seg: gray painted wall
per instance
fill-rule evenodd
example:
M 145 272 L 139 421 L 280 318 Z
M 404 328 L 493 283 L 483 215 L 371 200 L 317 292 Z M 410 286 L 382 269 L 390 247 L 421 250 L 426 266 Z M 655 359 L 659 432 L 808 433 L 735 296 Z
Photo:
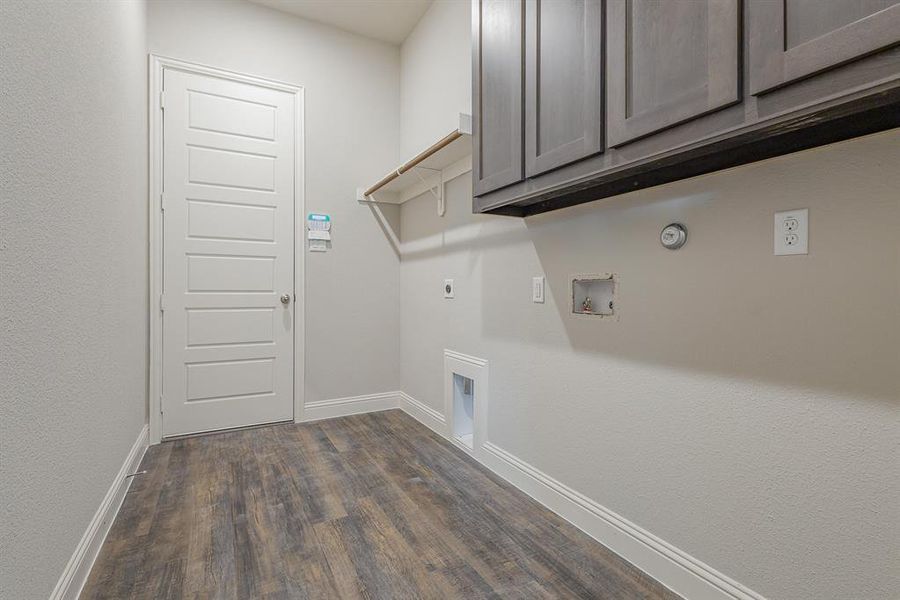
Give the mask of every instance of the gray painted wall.
M 367 39 L 247 2 L 190 2 L 153 0 L 148 6 L 148 40 L 151 53 L 293 83 L 305 88 L 306 212 L 325 212 L 332 215 L 334 244 L 328 253 L 306 253 L 306 403 L 343 397 L 396 390 L 399 385 L 399 301 L 398 296 L 399 258 L 380 225 L 380 217 L 391 223 L 398 219 L 399 208 L 387 206 L 379 213 L 355 201 L 356 190 L 378 179 L 398 162 L 399 126 L 399 50 L 396 46 Z M 298 244 L 302 242 L 303 224 L 299 225 Z
M 900 387 L 900 131 L 889 132 L 522 220 L 471 214 L 471 178 L 467 175 L 447 184 L 447 216 L 439 219 L 430 194 L 404 204 L 401 211 L 401 390 L 438 410 L 443 406 L 443 349 L 451 349 L 490 360 L 489 440 L 766 597 L 796 600 L 900 598 Z M 422 123 L 445 122 L 458 107 L 431 101 L 431 90 L 442 88 L 449 98 L 469 85 L 468 73 L 451 80 L 469 58 L 457 54 L 455 66 L 442 69 L 402 62 L 404 108 L 400 118 L 405 140 L 434 134 Z M 577 319 L 569 315 L 569 275 L 610 271 L 620 275 L 619 321 Z M 810 208 L 810 255 L 773 257 L 773 211 Z M 448 39 L 437 29 L 407 40 L 402 56 L 447 57 L 446 49 L 461 46 L 457 33 Z M 657 238 L 662 227 L 675 220 L 688 225 L 688 244 L 676 253 L 662 248 Z M 531 277 L 547 276 L 547 304 L 531 303 Z M 455 10 L 459 19 L 468 13 L 468 3 L 437 3 L 430 12 Z M 444 277 L 455 279 L 455 300 L 444 300 L 441 288 Z M 433 106 L 431 119 L 420 110 Z
M 147 349 L 147 211 L 145 6 L 140 2 L 69 3 L 7 0 L 0 2 L 0 181 L 0 311 L 3 315 L 0 345 L 0 595 L 5 599 L 42 599 L 50 593 L 138 435 L 145 420 Z
M 400 147 L 402 159 L 410 158 L 457 127 L 459 113 L 471 114 L 471 18 L 469 2 L 462 0 L 435 0 L 401 46 L 400 56 L 402 68 L 400 83 Z
M 402 205 L 401 320 L 402 390 L 439 411 L 443 402 L 443 348 L 490 360 L 489 440 L 766 597 L 811 600 L 826 598 L 892 598 L 900 596 L 896 565 L 900 563 L 900 368 L 900 205 L 899 132 L 894 131 L 523 220 L 471 214 L 470 176 L 449 183 L 447 217 L 437 218 L 430 195 Z M 569 316 L 569 275 L 610 271 L 619 274 L 618 322 Z M 810 208 L 810 255 L 797 257 L 773 257 L 773 211 L 801 207 Z M 673 220 L 687 224 L 690 239 L 680 251 L 666 251 L 658 242 L 659 229 Z M 547 304 L 531 303 L 531 277 L 547 277 Z M 445 276 L 455 279 L 455 300 L 442 299 L 441 284 Z
M 306 209 L 333 215 L 335 241 L 331 252 L 309 256 L 307 263 L 307 323 L 306 368 L 306 402 L 399 389 L 399 257 L 381 227 L 398 225 L 399 208 L 370 209 L 355 202 L 355 188 L 375 180 L 399 160 L 399 48 L 345 33 L 245 2 L 115 2 L 70 4 L 12 1 L 0 3 L 2 19 L 0 89 L 2 96 L 2 264 L 0 292 L 3 316 L 0 487 L 3 507 L 0 596 L 14 598 L 44 598 L 50 593 L 145 421 L 147 372 L 147 51 L 303 85 L 306 93 Z

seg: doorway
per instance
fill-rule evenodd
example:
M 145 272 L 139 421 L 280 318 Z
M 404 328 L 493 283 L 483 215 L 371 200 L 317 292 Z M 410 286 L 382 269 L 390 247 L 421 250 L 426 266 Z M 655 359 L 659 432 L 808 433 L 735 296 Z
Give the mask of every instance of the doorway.
M 277 422 L 294 420 L 297 391 L 295 364 L 302 364 L 302 253 L 297 259 L 295 235 L 298 211 L 302 209 L 301 88 L 152 56 L 159 94 L 151 100 L 153 174 L 159 202 L 151 244 L 154 282 L 150 304 L 158 297 L 154 321 L 151 375 L 157 385 L 158 415 L 151 409 L 151 434 L 158 439 Z

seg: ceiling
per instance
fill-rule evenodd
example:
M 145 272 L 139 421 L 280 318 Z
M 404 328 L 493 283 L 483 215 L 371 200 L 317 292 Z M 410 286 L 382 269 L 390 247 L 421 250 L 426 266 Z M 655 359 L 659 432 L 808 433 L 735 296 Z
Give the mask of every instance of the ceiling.
M 408 35 L 431 4 L 432 0 L 250 0 L 255 3 L 266 6 L 310 20 L 333 26 L 357 34 L 395 44 L 400 44 Z

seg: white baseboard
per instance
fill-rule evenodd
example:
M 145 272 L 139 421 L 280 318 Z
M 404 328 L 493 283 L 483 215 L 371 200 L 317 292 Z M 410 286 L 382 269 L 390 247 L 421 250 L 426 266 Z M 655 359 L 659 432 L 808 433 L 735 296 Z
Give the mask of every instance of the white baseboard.
M 88 526 L 51 595 L 49 600 L 76 600 L 79 596 L 108 533 L 118 513 L 132 480 L 127 475 L 136 471 L 140 464 L 148 445 L 149 426 L 145 424 L 106 494 Z
M 765 600 L 765 598 L 642 528 L 488 441 L 472 453 L 474 458 L 505 480 L 636 566 L 653 578 L 688 600 Z M 405 412 L 442 436 L 449 438 L 445 416 L 404 393 L 399 391 L 401 402 L 400 406 Z
M 483 464 L 500 476 L 607 547 L 686 599 L 695 600 L 765 600 L 762 596 L 728 577 L 614 512 L 551 477 L 492 443 L 488 442 L 483 445 Z
M 307 422 L 338 417 L 392 409 L 400 407 L 400 396 L 398 391 L 388 392 L 332 399 L 310 403 L 304 405 L 301 417 L 297 422 Z
M 448 424 L 444 416 L 441 412 L 430 407 L 401 391 L 402 392 L 398 392 L 401 402 L 399 407 L 408 414 L 440 435 L 447 437 L 449 436 Z

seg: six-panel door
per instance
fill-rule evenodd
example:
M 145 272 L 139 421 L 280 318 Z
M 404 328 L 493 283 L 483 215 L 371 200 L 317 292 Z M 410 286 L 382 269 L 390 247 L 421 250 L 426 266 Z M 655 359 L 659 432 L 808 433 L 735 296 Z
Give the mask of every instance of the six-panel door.
M 603 148 L 603 125 L 602 106 L 604 67 L 603 62 L 603 0 L 526 0 L 526 29 L 525 166 L 526 175 L 531 177 L 601 152 Z
M 748 5 L 749 64 L 750 92 L 759 94 L 900 43 L 900 0 L 768 0 L 752 0 Z
M 607 0 L 607 35 L 608 69 L 607 116 L 609 142 L 611 146 L 619 145 L 728 106 L 740 100 L 739 80 L 740 16 L 739 0 L 693 0 L 689 1 L 631 0 Z
M 293 419 L 293 344 L 295 123 L 294 96 L 288 92 L 166 68 L 163 75 L 165 92 L 163 175 L 164 198 L 163 273 L 164 296 L 163 329 L 163 437 Z
M 523 104 L 523 30 L 524 8 L 522 0 L 473 0 L 473 185 L 477 196 L 523 180 L 523 130 L 522 126 Z

